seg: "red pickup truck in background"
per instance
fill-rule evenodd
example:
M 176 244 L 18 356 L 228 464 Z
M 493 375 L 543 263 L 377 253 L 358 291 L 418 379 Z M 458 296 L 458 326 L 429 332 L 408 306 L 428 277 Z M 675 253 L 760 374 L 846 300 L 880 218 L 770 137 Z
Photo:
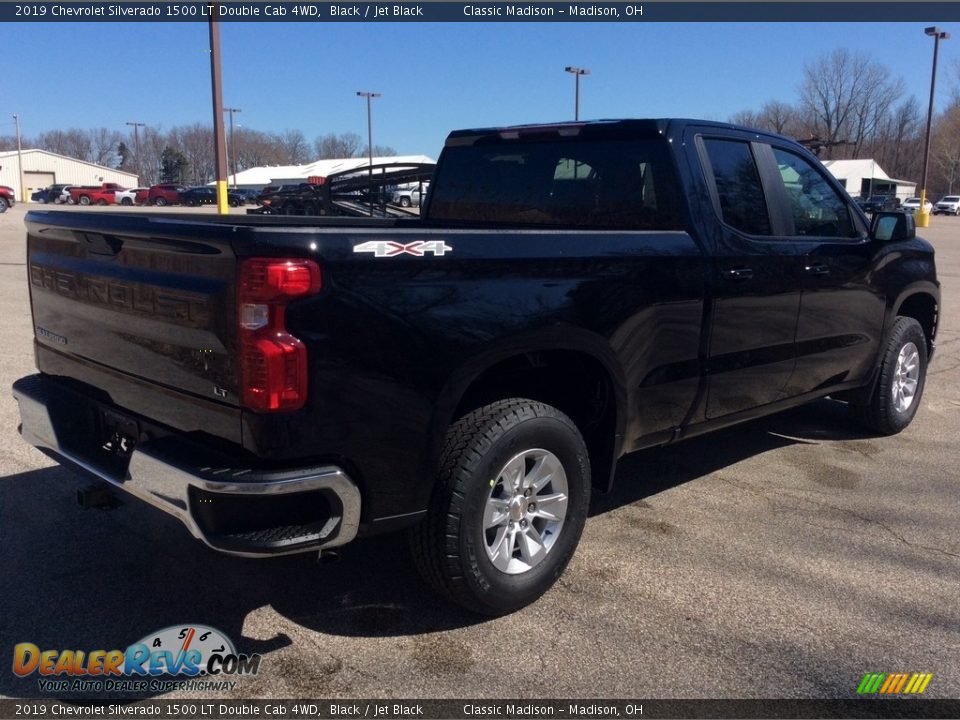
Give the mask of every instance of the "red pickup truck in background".
M 106 205 L 115 203 L 115 194 L 118 191 L 127 189 L 115 183 L 105 183 L 100 186 L 80 186 L 72 187 L 69 192 L 70 200 L 73 204 L 88 205 L 94 204 L 99 205 Z

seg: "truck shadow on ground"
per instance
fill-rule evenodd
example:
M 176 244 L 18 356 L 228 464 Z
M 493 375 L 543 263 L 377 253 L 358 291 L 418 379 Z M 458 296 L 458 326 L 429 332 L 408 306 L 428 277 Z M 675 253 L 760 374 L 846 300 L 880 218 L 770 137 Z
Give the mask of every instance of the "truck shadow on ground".
M 32 642 L 42 649 L 123 649 L 154 631 L 188 622 L 209 625 L 231 637 L 240 652 L 267 654 L 293 643 L 283 632 L 257 639 L 244 633 L 247 616 L 266 605 L 299 626 L 327 634 L 355 637 L 406 636 L 460 628 L 486 621 L 439 600 L 419 579 L 400 536 L 369 538 L 346 547 L 338 564 L 318 564 L 314 555 L 258 560 L 220 556 L 192 539 L 178 522 L 132 499 L 114 511 L 81 510 L 72 496 L 85 482 L 59 466 L 12 475 L 0 480 L 0 544 L 0 652 L 9 658 L 15 643 Z M 697 479 L 749 457 L 793 443 L 859 439 L 866 436 L 853 432 L 844 407 L 821 403 L 669 447 L 628 456 L 621 463 L 614 492 L 595 500 L 590 514 L 597 515 Z M 17 697 L 41 697 L 36 675 L 21 680 L 8 670 L 0 673 L 0 694 Z
M 591 517 L 646 498 L 668 489 L 700 478 L 751 457 L 798 443 L 814 445 L 824 442 L 846 442 L 866 440 L 875 437 L 853 419 L 846 403 L 825 399 L 777 414 L 670 445 L 632 453 L 622 458 L 617 467 L 613 490 L 607 494 L 595 494 L 591 507 Z

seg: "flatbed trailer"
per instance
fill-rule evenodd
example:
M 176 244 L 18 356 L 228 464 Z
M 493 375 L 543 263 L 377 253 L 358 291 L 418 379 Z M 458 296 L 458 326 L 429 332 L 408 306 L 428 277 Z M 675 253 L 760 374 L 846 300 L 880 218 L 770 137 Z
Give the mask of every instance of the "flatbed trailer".
M 248 210 L 248 214 L 269 215 L 345 216 L 368 217 L 409 217 L 418 215 L 418 211 L 389 204 L 388 194 L 391 188 L 403 184 L 420 183 L 421 192 L 424 184 L 431 180 L 436 165 L 432 163 L 382 163 L 344 171 L 323 177 L 311 178 L 312 182 L 301 183 L 298 187 L 276 191 L 262 198 L 262 207 Z

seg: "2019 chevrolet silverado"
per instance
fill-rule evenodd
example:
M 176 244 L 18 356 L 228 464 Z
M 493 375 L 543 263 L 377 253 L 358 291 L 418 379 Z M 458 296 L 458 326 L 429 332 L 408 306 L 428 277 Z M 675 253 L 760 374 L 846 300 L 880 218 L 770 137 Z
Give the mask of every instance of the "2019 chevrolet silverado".
M 194 536 L 223 553 L 260 556 L 329 549 L 365 535 L 404 529 L 421 574 L 443 595 L 478 613 L 505 614 L 534 601 L 559 578 L 580 540 L 591 493 L 610 489 L 617 459 L 626 453 L 673 442 L 829 395 L 847 401 L 857 417 L 881 435 L 902 431 L 917 413 L 936 336 L 940 297 L 932 247 L 916 236 L 912 215 L 898 212 L 866 216 L 810 152 L 783 137 L 737 126 L 690 120 L 627 120 L 456 131 L 448 137 L 421 217 L 404 219 L 31 212 L 27 215 L 28 269 L 38 372 L 15 383 L 23 438 L 66 465 L 93 475 L 180 519 Z

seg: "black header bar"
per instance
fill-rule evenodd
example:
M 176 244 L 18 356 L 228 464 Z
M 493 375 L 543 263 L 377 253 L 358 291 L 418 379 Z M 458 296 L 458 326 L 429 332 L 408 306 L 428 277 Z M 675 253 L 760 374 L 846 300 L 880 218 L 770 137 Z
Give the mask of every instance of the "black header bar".
M 960 3 L 953 2 L 506 2 L 300 2 L 285 0 L 281 2 L 216 2 L 221 22 L 475 22 L 778 22 L 946 22 L 960 19 Z M 210 18 L 214 4 L 207 2 L 45 2 L 0 2 L 0 22 L 205 22 Z
M 569 718 L 580 720 L 663 718 L 691 719 L 708 718 L 779 718 L 803 720 L 817 718 L 960 718 L 960 700 L 895 699 L 883 700 L 870 698 L 858 700 L 595 700 L 399 700 L 369 699 L 328 700 L 281 699 L 275 700 L 209 699 L 124 701 L 58 700 L 0 700 L 0 717 L 48 720 L 63 718 L 117 720 L 132 718 L 195 719 L 345 720 L 349 718 L 366 718 L 370 720 L 412 720 L 419 717 L 428 720 L 528 720 L 547 718 Z

